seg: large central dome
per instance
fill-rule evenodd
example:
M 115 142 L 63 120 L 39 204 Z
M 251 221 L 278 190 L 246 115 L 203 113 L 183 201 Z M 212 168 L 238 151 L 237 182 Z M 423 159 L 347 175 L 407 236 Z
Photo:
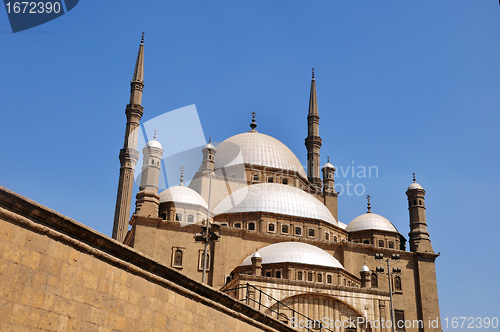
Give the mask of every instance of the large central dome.
M 213 211 L 215 215 L 222 214 L 240 213 L 251 212 L 266 212 L 320 220 L 322 220 L 337 226 L 337 222 L 326 206 L 313 196 L 300 189 L 286 185 L 274 183 L 259 183 L 242 188 L 230 195 L 226 197 L 217 205 Z
M 253 131 L 249 132 L 240 134 L 230 137 L 217 146 L 217 152 L 215 158 L 215 170 L 227 166 L 235 165 L 243 163 L 281 169 L 298 172 L 303 178 L 308 178 L 301 164 L 298 159 L 288 147 L 278 140 L 270 136 Z

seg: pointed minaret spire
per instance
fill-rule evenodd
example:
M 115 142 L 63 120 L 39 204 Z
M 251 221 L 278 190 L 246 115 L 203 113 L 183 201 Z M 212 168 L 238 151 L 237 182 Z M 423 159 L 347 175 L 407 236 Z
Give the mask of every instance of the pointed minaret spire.
M 371 199 L 370 195 L 368 195 L 366 196 L 367 200 L 367 213 L 372 213 L 371 210 L 370 197 Z
M 134 179 L 134 172 L 136 164 L 139 158 L 139 153 L 137 150 L 137 144 L 140 120 L 143 114 L 143 108 L 141 105 L 143 89 L 144 85 L 143 80 L 144 50 L 143 40 L 144 34 L 141 40 L 133 77 L 131 84 L 130 102 L 126 107 L 125 113 L 127 118 L 125 138 L 123 147 L 120 151 L 119 158 L 121 164 L 113 228 L 112 237 L 118 241 L 123 242 L 128 231 L 128 224 L 130 216 L 130 212 Z
M 320 188 L 322 183 L 320 176 L 320 150 L 322 143 L 322 141 L 319 135 L 319 117 L 317 101 L 314 68 L 312 68 L 312 75 L 310 95 L 309 108 L 307 120 L 308 122 L 308 136 L 305 141 L 305 143 L 308 153 L 308 158 L 307 170 L 308 180 L 314 185 Z
M 142 33 L 141 43 L 139 47 L 139 50 L 137 58 L 133 77 L 131 83 L 131 93 L 130 104 L 135 104 L 140 105 L 142 100 L 142 95 L 144 84 L 144 43 L 144 33 Z
M 250 125 L 251 129 L 251 132 L 256 132 L 255 128 L 257 127 L 256 121 L 255 120 L 256 112 L 253 112 L 251 113 L 253 117 L 252 122 Z

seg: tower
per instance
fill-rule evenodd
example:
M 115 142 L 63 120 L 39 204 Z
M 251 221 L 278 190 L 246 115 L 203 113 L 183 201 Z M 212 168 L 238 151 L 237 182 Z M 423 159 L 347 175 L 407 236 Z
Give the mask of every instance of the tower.
M 209 143 L 204 147 L 202 151 L 203 153 L 202 172 L 206 174 L 211 174 L 214 170 L 214 165 L 216 149 L 211 143 L 211 138 L 209 138 Z
M 320 169 L 320 149 L 322 144 L 322 140 L 319 136 L 319 119 L 316 93 L 316 89 L 314 73 L 314 69 L 313 67 L 312 74 L 309 108 L 307 120 L 308 124 L 308 135 L 305 142 L 308 154 L 307 159 L 307 172 L 308 180 L 315 186 L 321 188 Z
M 160 171 L 161 159 L 163 152 L 160 142 L 156 141 L 156 131 L 153 140 L 147 143 L 143 150 L 143 162 L 140 187 L 136 197 L 136 209 L 135 214 L 142 216 L 157 218 L 159 214 L 159 204 L 158 183 Z
M 422 186 L 415 182 L 415 173 L 413 173 L 413 182 L 407 189 L 406 193 L 408 200 L 408 206 L 410 218 L 410 231 L 409 235 L 410 251 L 415 252 L 425 252 L 434 253 L 427 229 L 425 206 L 425 191 Z
M 137 143 L 139 124 L 141 118 L 143 114 L 143 108 L 141 105 L 143 89 L 144 85 L 143 80 L 144 54 L 144 34 L 143 32 L 136 63 L 133 78 L 131 82 L 130 102 L 126 107 L 125 113 L 127 118 L 124 146 L 120 151 L 119 157 L 120 161 L 120 172 L 115 212 L 112 237 L 122 243 L 128 230 L 128 223 L 130 215 L 130 211 L 134 178 L 134 169 L 139 157 L 139 153 L 136 149 Z
M 334 179 L 335 168 L 329 161 L 329 156 L 327 159 L 327 163 L 323 166 L 322 170 L 323 174 L 323 195 L 328 194 L 326 195 L 336 194 L 334 187 L 335 180 Z

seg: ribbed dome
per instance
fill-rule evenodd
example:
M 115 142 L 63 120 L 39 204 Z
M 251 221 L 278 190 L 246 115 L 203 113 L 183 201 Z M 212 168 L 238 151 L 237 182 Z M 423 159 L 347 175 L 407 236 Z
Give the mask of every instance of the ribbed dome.
M 261 248 L 257 252 L 262 258 L 262 264 L 285 263 L 295 263 L 330 267 L 344 269 L 340 262 L 327 252 L 315 246 L 300 242 L 280 242 L 282 243 L 277 243 Z M 252 264 L 251 259 L 255 253 L 246 258 L 242 263 L 241 266 L 248 266 Z
M 208 205 L 201 195 L 192 189 L 184 186 L 178 186 L 172 187 L 167 189 L 160 193 L 160 203 L 167 202 L 174 202 L 198 205 L 208 209 Z
M 326 206 L 317 199 L 304 191 L 295 187 L 276 183 L 259 183 L 242 188 L 238 190 L 231 195 L 224 198 L 213 210 L 214 214 L 252 212 L 267 212 L 314 219 L 321 220 L 337 225 L 337 222 Z
M 253 131 L 232 136 L 221 143 L 217 147 L 217 153 L 215 159 L 215 169 L 227 166 L 244 163 L 294 171 L 299 172 L 304 178 L 308 178 L 301 164 L 295 155 L 288 147 L 278 140 L 270 136 Z M 241 157 L 237 158 L 240 153 Z
M 347 232 L 352 232 L 366 230 L 380 230 L 394 232 L 398 232 L 392 223 L 384 217 L 374 213 L 367 213 L 357 217 L 348 224 L 346 228 Z

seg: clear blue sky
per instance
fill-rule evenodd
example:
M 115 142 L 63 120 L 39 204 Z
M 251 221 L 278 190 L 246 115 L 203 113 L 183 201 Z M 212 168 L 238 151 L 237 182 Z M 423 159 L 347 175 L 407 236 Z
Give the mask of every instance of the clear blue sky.
M 315 66 L 322 140 L 321 162 L 325 164 L 327 155 L 336 167 L 378 166 L 378 178 L 338 178 L 336 183 L 360 183 L 366 191 L 362 196 L 344 194 L 339 199 L 339 220 L 346 223 L 366 211 L 366 193 L 372 196 L 372 211 L 388 218 L 405 237 L 409 230 L 405 191 L 414 173 L 426 191 L 427 219 L 434 250 L 441 253 L 436 264 L 442 318 L 458 316 L 499 316 L 499 198 L 500 52 L 500 8 L 497 1 L 281 1 L 214 2 L 170 1 L 81 1 L 72 11 L 55 20 L 25 32 L 12 35 L 5 10 L 0 10 L 2 85 L 0 92 L 2 123 L 0 153 L 0 184 L 110 236 L 111 232 L 119 171 L 118 153 L 123 144 L 126 105 L 141 33 L 145 32 L 145 60 L 144 121 L 181 107 L 195 103 L 205 135 L 219 141 L 248 130 L 252 111 L 257 111 L 258 130 L 282 141 L 306 164 L 305 139 L 311 68 Z

